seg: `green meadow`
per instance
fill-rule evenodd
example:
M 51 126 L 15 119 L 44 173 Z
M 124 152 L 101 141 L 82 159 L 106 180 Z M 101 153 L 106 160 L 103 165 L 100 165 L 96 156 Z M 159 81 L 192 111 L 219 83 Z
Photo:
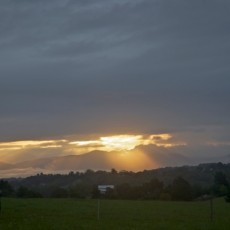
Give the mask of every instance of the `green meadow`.
M 87 229 L 91 230 L 96 229 L 100 230 L 105 229 L 133 230 L 137 229 L 144 230 L 152 229 L 189 230 L 202 230 L 211 229 L 230 230 L 230 204 L 225 202 L 224 199 L 217 199 L 213 200 L 213 222 L 210 218 L 210 201 L 184 202 L 162 201 L 138 201 L 116 200 L 100 200 L 99 205 L 97 200 L 54 199 L 28 199 L 2 198 L 2 210 L 0 216 L 0 229 L 3 230 L 51 230 L 58 230 Z

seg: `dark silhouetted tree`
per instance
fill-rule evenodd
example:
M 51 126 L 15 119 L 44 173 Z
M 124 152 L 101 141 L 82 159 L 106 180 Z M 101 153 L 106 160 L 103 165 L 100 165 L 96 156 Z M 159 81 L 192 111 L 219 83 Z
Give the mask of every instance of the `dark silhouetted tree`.
M 142 198 L 147 199 L 159 199 L 161 193 L 162 193 L 164 186 L 163 182 L 159 181 L 157 178 L 155 178 L 150 181 L 150 182 L 143 184 L 142 189 Z
M 39 198 L 43 196 L 41 194 L 37 192 L 27 188 L 28 187 L 22 186 L 20 186 L 17 191 L 16 195 L 18 196 L 16 197 L 23 198 Z
M 229 193 L 230 187 L 225 174 L 224 173 L 220 171 L 221 172 L 216 172 L 214 179 L 214 183 L 213 190 L 215 195 L 219 196 L 223 196 Z
M 55 188 L 52 192 L 51 197 L 58 198 L 64 198 L 68 197 L 68 191 L 66 189 L 62 188 Z
M 127 183 L 123 183 L 123 184 L 118 185 L 116 189 L 118 198 L 125 199 L 131 199 L 132 195 L 130 194 L 132 194 L 132 190 L 131 186 Z
M 171 191 L 172 199 L 175 200 L 180 200 L 187 201 L 192 200 L 192 189 L 188 181 L 187 181 L 181 177 L 177 177 L 173 182 L 171 187 Z
M 0 185 L 1 195 L 4 196 L 10 196 L 12 195 L 14 191 L 12 187 L 9 183 L 9 182 L 4 180 L 0 180 Z

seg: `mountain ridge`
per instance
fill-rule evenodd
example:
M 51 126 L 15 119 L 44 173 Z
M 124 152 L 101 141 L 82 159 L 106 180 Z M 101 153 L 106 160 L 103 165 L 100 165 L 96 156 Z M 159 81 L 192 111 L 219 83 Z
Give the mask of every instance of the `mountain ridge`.
M 221 162 L 226 163 L 230 162 L 230 155 L 208 159 L 196 158 L 192 158 L 176 152 L 172 152 L 164 148 L 153 146 L 150 147 L 146 146 L 139 146 L 133 150 L 127 151 L 113 151 L 109 152 L 96 150 L 80 155 L 69 155 L 63 156 L 42 158 L 33 160 L 18 162 L 20 163 L 11 164 L 4 162 L 0 162 L 0 171 L 3 176 L 8 174 L 12 175 L 15 174 L 19 176 L 26 176 L 40 172 L 49 173 L 55 173 L 73 171 L 84 171 L 88 169 L 95 170 L 109 170 L 113 168 L 118 170 L 137 171 L 147 170 L 165 167 L 171 167 L 187 165 L 193 165 L 201 163 L 216 162 Z

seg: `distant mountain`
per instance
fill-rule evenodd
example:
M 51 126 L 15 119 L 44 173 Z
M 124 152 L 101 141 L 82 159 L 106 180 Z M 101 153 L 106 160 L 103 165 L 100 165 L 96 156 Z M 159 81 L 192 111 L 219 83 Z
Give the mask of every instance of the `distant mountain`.
M 230 163 L 230 155 L 220 158 L 205 159 L 191 158 L 182 155 L 171 151 L 171 149 L 150 145 L 148 146 L 140 146 L 134 150 L 126 151 L 115 151 L 111 152 L 99 151 L 93 151 L 85 154 L 79 155 L 70 155 L 66 156 L 45 158 L 28 161 L 21 162 L 16 164 L 9 164 L 0 162 L 0 175 L 4 176 L 8 174 L 17 174 L 14 176 L 26 176 L 38 173 L 38 172 L 49 173 L 62 173 L 70 171 L 84 171 L 88 169 L 97 170 L 109 170 L 113 168 L 118 170 L 135 171 L 139 171 L 153 169 L 170 166 L 170 167 L 188 165 L 193 165 L 201 163 L 213 162 L 217 162 Z
M 105 169 L 108 164 L 106 160 L 106 155 L 108 154 L 107 152 L 99 151 L 94 151 L 92 152 L 80 155 L 70 155 L 66 156 L 56 157 L 45 158 L 28 161 L 21 162 L 16 164 L 14 164 L 14 168 L 36 168 L 50 170 L 58 171 L 59 170 L 83 170 L 91 168 L 101 168 Z
M 85 154 L 79 155 L 72 155 L 57 157 L 45 158 L 28 161 L 21 162 L 13 165 L 9 165 L 5 164 L 4 169 L 12 168 L 17 169 L 23 169 L 27 168 L 42 169 L 51 171 L 70 170 L 79 170 L 79 171 L 88 169 L 99 170 L 108 170 L 112 168 L 115 168 L 119 170 L 131 170 L 135 171 L 147 169 L 150 169 L 167 166 L 174 166 L 187 164 L 189 163 L 189 159 L 179 154 L 160 151 L 159 152 L 159 148 L 151 149 L 143 149 L 139 148 L 134 150 L 128 151 L 115 151 L 111 152 L 99 151 L 93 151 Z
M 140 146 L 138 149 L 142 152 L 143 152 L 154 162 L 160 167 L 173 166 L 171 167 L 175 166 L 190 165 L 196 163 L 193 158 L 187 157 L 181 154 L 174 152 L 171 151 L 166 148 L 158 147 L 154 145 L 150 145 L 146 146 Z
M 230 154 L 228 155 L 227 155 L 219 157 L 212 158 L 211 157 L 210 162 L 219 162 L 226 163 L 224 164 L 230 163 Z
M 3 162 L 0 162 L 0 170 L 10 169 L 12 166 L 11 164 Z

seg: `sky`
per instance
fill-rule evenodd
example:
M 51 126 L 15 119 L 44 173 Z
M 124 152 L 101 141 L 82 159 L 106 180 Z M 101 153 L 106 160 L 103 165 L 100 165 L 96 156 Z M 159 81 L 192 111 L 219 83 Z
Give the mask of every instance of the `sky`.
M 182 154 L 190 156 L 214 156 L 230 154 L 230 108 L 229 104 L 230 92 L 230 1 L 224 0 L 79 0 L 0 0 L 0 161 L 15 162 L 28 159 L 82 153 L 82 145 L 88 143 L 92 149 L 98 149 L 98 145 L 103 148 L 109 145 L 101 145 L 102 137 L 128 137 L 137 138 L 139 145 L 146 143 L 156 145 L 155 135 L 159 135 L 158 142 L 163 142 L 166 148 L 170 147 Z M 75 148 L 69 147 L 75 144 Z

